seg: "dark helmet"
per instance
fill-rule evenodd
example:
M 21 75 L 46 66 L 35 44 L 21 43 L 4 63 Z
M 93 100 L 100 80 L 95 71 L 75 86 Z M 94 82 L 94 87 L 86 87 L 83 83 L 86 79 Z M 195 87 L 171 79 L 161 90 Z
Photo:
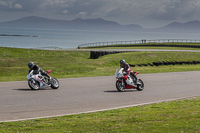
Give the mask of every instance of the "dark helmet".
M 121 62 L 120 63 L 121 65 L 126 63 L 127 62 L 123 59 L 119 61 Z
M 30 69 L 33 68 L 34 64 L 34 62 L 30 62 L 29 61 L 28 66 Z

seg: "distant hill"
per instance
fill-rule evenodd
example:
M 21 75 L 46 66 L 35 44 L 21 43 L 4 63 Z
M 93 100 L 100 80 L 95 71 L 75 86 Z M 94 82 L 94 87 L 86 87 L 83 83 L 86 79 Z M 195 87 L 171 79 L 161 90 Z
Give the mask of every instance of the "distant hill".
M 174 22 L 167 25 L 163 27 L 152 29 L 154 31 L 160 31 L 165 32 L 163 31 L 168 32 L 200 32 L 200 21 L 189 21 L 185 23 Z
M 39 17 L 33 16 L 29 16 L 31 17 L 25 17 L 17 20 L 4 22 L 0 22 L 0 27 L 11 27 L 30 28 L 55 28 L 68 29 L 87 30 L 123 30 L 140 31 L 144 29 L 141 26 L 133 24 L 129 25 L 121 25 L 113 21 L 111 21 L 105 20 L 101 18 L 93 19 L 80 19 L 80 18 L 72 20 L 73 21 L 62 20 L 50 19 Z
M 9 27 L 14 28 L 18 27 L 23 28 L 47 28 L 54 29 L 52 28 L 59 29 L 65 29 L 84 30 L 98 30 L 117 31 L 132 31 L 149 32 L 147 31 L 156 32 L 200 32 L 200 21 L 191 21 L 184 23 L 174 22 L 162 27 L 149 29 L 145 29 L 141 26 L 136 24 L 124 25 L 122 25 L 116 22 L 112 21 L 105 20 L 101 18 L 91 19 L 83 19 L 79 18 L 69 21 L 65 20 L 61 20 L 51 19 L 33 16 L 28 16 L 30 17 L 26 17 L 12 21 L 2 22 L 0 22 L 0 27 Z

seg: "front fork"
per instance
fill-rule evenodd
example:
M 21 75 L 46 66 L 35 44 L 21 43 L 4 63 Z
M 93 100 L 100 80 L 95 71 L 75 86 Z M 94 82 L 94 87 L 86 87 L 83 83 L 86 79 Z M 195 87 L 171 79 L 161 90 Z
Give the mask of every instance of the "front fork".
M 34 83 L 36 83 L 34 79 L 31 79 L 32 83 L 36 84 Z
M 119 78 L 121 79 L 116 79 L 122 83 L 122 86 L 126 86 L 126 85 L 123 78 Z
M 122 86 L 124 86 L 124 80 L 122 79 L 121 78 L 122 82 Z

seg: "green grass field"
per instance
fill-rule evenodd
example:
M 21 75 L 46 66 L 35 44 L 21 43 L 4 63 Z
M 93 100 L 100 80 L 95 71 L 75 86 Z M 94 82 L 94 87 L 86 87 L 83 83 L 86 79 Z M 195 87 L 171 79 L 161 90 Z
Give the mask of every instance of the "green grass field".
M 200 98 L 198 97 L 193 99 L 188 99 L 170 102 L 148 105 L 101 112 L 87 114 L 73 115 L 53 118 L 32 120 L 16 122 L 6 122 L 0 123 L 0 133 L 27 133 L 29 132 L 34 133 L 44 133 L 48 132 L 53 133 L 61 133 L 94 132 L 107 133 L 114 132 L 147 133 L 151 132 L 158 133 L 200 133 Z M 107 76 L 114 75 L 116 68 L 119 67 L 119 60 L 124 59 L 131 64 L 145 64 L 160 61 L 195 61 L 200 60 L 200 53 L 184 52 L 131 52 L 115 54 L 103 56 L 98 59 L 89 59 L 89 52 L 71 51 L 62 51 L 40 50 L 28 49 L 6 48 L 0 48 L 0 81 L 11 81 L 26 80 L 26 76 L 28 72 L 28 67 L 27 65 L 29 61 L 33 61 L 45 70 L 52 69 L 51 76 L 58 78 L 83 77 L 92 76 Z M 135 71 L 139 71 L 141 73 L 157 73 L 166 72 L 189 71 L 196 71 L 200 70 L 200 65 L 170 65 L 168 66 L 161 66 L 157 67 L 155 66 L 137 67 L 131 68 Z

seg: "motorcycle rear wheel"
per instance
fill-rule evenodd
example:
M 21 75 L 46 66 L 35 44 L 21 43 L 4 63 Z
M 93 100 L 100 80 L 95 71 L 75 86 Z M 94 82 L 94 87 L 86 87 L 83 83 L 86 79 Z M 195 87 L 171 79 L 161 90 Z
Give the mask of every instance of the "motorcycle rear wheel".
M 50 81 L 51 85 L 51 88 L 54 89 L 58 89 L 59 87 L 59 82 L 56 78 L 52 78 Z
M 119 92 L 124 92 L 125 90 L 125 84 L 122 85 L 122 82 L 118 81 L 116 81 L 116 87 Z
M 38 90 L 40 87 L 40 85 L 38 81 L 35 81 L 35 84 L 31 78 L 29 81 L 28 79 L 28 84 L 31 89 L 34 90 Z
M 136 89 L 139 91 L 142 91 L 144 88 L 144 84 L 142 80 L 140 79 L 138 79 L 138 82 L 141 84 L 138 84 Z

